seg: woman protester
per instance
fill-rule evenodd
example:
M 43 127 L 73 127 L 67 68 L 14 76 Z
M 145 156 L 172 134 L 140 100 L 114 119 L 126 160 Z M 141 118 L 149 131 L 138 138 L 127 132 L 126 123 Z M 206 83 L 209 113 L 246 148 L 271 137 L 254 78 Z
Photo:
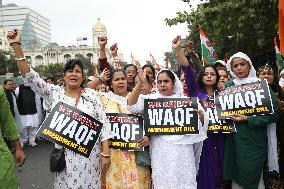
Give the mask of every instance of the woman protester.
M 225 88 L 225 84 L 229 81 L 229 75 L 227 70 L 225 69 L 222 69 L 218 70 L 218 73 L 220 78 L 218 83 L 218 87 L 219 89 L 223 89 Z
M 147 64 L 143 66 L 142 69 L 145 74 L 148 75 L 149 78 L 151 83 L 153 83 L 155 80 L 155 70 L 153 66 L 149 64 Z
M 233 189 L 263 189 L 265 188 L 263 180 L 263 170 L 267 157 L 267 125 L 278 120 L 279 116 L 279 108 L 275 100 L 275 96 L 271 91 L 271 98 L 274 109 L 274 114 L 256 116 L 234 115 L 230 117 L 235 123 L 237 132 L 227 136 L 225 145 L 224 170 L 224 178 L 228 180 L 230 179 L 233 181 L 232 186 Z M 227 86 L 236 86 L 258 81 L 255 70 L 249 57 L 245 53 L 239 52 L 230 57 L 227 63 L 227 69 L 235 79 L 227 83 Z
M 8 148 L 4 140 L 3 135 L 10 141 L 12 145 L 15 149 L 16 163 L 17 166 L 21 166 L 24 162 L 26 158 L 25 154 L 20 143 L 18 130 L 12 114 L 10 110 L 9 104 L 3 89 L 0 85 L 0 184 L 1 182 L 0 188 L 18 189 L 19 187 L 16 171 L 15 165 L 14 158 L 11 152 Z
M 283 147 L 284 145 L 283 141 L 284 139 L 284 135 L 282 126 L 284 125 L 284 93 L 279 85 L 277 73 L 276 73 L 271 65 L 267 64 L 262 66 L 257 69 L 257 76 L 258 78 L 267 80 L 268 84 L 275 95 L 278 103 L 281 114 L 280 118 L 278 122 L 272 123 L 267 126 L 268 146 L 268 157 L 267 162 L 268 174 L 263 176 L 267 177 L 269 189 L 275 189 L 280 187 L 284 187 L 284 178 L 283 180 L 284 174 L 284 162 L 283 155 L 284 151 Z M 280 153 L 278 155 L 278 148 Z M 279 157 L 279 162 L 277 161 Z
M 151 136 L 150 146 L 150 150 L 153 185 L 155 189 L 181 189 L 185 188 L 190 189 L 196 189 L 196 175 L 199 164 L 195 162 L 200 158 L 198 152 L 195 152 L 193 148 L 193 144 L 203 141 L 206 137 L 207 123 L 202 124 L 201 122 L 206 122 L 207 119 L 204 119 L 203 108 L 199 105 L 197 112 L 199 116 L 199 122 L 198 126 L 199 130 L 199 134 L 195 135 L 155 135 Z M 140 64 L 136 63 L 137 69 L 138 67 L 139 80 L 128 97 L 128 109 L 133 113 L 142 113 L 144 109 L 144 99 L 171 98 L 175 98 L 186 97 L 182 95 L 183 89 L 181 82 L 175 74 L 169 70 L 162 70 L 158 73 L 156 78 L 157 90 L 155 94 L 145 95 L 140 95 L 141 91 L 141 87 L 145 81 Z
M 207 139 L 203 142 L 202 153 L 200 159 L 197 181 L 197 189 L 219 189 L 225 187 L 225 182 L 223 182 L 223 173 L 224 151 L 224 135 L 219 133 L 207 133 Z M 202 68 L 201 69 L 197 79 L 193 65 L 189 62 L 184 53 L 181 47 L 181 39 L 178 35 L 173 41 L 173 48 L 175 51 L 177 59 L 181 65 L 184 73 L 184 76 L 187 87 L 187 93 L 189 97 L 197 97 L 203 100 L 214 100 L 214 91 L 218 89 L 219 75 L 217 71 L 213 65 L 207 65 Z
M 105 189 L 117 188 L 126 189 L 131 188 L 148 189 L 150 185 L 150 174 L 149 167 L 136 164 L 136 157 L 134 151 L 119 150 L 110 148 L 110 152 L 111 164 L 109 168 L 105 174 L 102 178 L 102 188 Z M 127 103 L 127 98 L 128 94 L 127 87 L 127 79 L 125 71 L 117 69 L 111 72 L 109 77 L 110 83 L 110 91 L 107 93 L 100 93 L 100 97 L 104 106 L 104 111 L 107 113 L 131 113 L 126 109 Z M 149 138 L 145 135 L 139 142 L 140 146 L 147 146 L 149 143 Z M 88 83 L 89 86 L 95 87 L 92 83 Z
M 60 189 L 78 188 L 95 189 L 100 188 L 100 174 L 101 176 L 100 161 L 103 170 L 106 170 L 110 164 L 108 140 L 111 137 L 110 132 L 110 124 L 105 114 L 102 110 L 102 105 L 94 90 L 85 88 L 82 88 L 84 75 L 83 74 L 83 64 L 78 60 L 71 60 L 67 62 L 64 68 L 64 75 L 65 87 L 56 86 L 52 84 L 48 84 L 42 79 L 39 76 L 27 63 L 21 47 L 20 38 L 20 34 L 18 30 L 8 31 L 7 38 L 16 56 L 18 68 L 24 79 L 24 83 L 28 85 L 38 94 L 44 99 L 51 103 L 52 108 L 59 102 L 63 102 L 71 106 L 76 107 L 80 110 L 100 121 L 103 125 L 100 136 L 101 146 L 101 154 L 98 142 L 94 147 L 88 159 L 65 148 L 65 156 L 66 166 L 64 170 L 56 174 L 54 187 Z

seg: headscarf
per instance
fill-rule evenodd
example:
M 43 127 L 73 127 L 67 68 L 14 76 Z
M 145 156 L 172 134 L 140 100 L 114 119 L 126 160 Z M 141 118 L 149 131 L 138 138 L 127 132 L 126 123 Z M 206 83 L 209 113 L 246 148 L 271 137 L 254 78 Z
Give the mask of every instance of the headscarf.
M 259 81 L 259 80 L 256 76 L 256 72 L 253 66 L 251 59 L 245 54 L 241 52 L 239 52 L 230 57 L 230 58 L 227 63 L 227 70 L 230 71 L 231 74 L 234 79 L 233 78 L 233 82 L 236 84 L 234 85 L 240 85 L 253 82 Z M 234 58 L 241 58 L 249 62 L 250 66 L 250 70 L 248 76 L 245 78 L 240 78 L 236 76 L 232 70 L 232 62 Z
M 214 64 L 214 66 L 218 64 L 220 64 L 226 67 L 226 62 L 222 60 L 217 60 Z
M 181 96 L 183 95 L 183 85 L 179 78 L 178 77 L 175 73 L 168 69 L 163 69 L 159 71 L 156 76 L 156 93 L 158 93 L 163 96 L 163 95 L 159 93 L 158 88 L 158 75 L 163 71 L 167 70 L 171 72 L 173 74 L 175 78 L 175 82 L 173 88 L 173 94 Z
M 268 71 L 272 72 L 275 77 L 275 73 L 271 65 L 267 64 L 262 66 L 261 65 L 258 69 L 257 67 L 257 77 L 259 77 L 260 73 L 264 71 Z

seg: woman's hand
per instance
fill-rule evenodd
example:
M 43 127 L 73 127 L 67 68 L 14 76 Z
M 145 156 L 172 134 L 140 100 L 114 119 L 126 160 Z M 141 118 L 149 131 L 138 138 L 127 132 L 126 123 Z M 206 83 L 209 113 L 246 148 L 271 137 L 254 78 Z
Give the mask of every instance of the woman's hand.
M 25 153 L 24 152 L 22 148 L 20 149 L 16 149 L 15 153 L 16 155 L 16 165 L 19 166 L 23 165 L 26 159 Z
M 218 89 L 223 90 L 227 87 L 226 86 L 224 82 L 219 82 L 218 85 Z
M 140 147 L 144 147 L 149 145 L 150 141 L 149 137 L 147 136 L 143 136 L 138 142 Z
M 194 112 L 198 112 L 197 113 L 199 116 L 199 118 L 202 123 L 203 126 L 204 122 L 204 112 L 201 110 L 193 109 Z
M 102 82 L 106 83 L 105 82 L 109 80 L 110 72 L 106 67 L 100 75 L 100 79 L 102 80 Z
M 185 67 L 189 66 L 190 63 L 189 62 L 185 56 L 184 50 L 181 46 L 181 36 L 179 35 L 175 37 L 172 41 L 172 46 L 175 52 L 176 56 L 176 57 L 178 61 L 182 66 L 187 66 Z
M 118 50 L 117 43 L 114 43 L 110 48 L 111 53 L 112 57 L 117 57 L 117 52 Z
M 105 36 L 99 38 L 99 43 L 100 49 L 105 49 L 105 47 L 107 43 L 107 37 L 103 37 Z
M 179 35 L 175 37 L 172 41 L 172 46 L 174 50 L 182 49 L 181 48 L 181 36 Z
M 8 31 L 7 37 L 8 41 L 10 44 L 13 43 L 20 43 L 21 39 L 20 32 L 16 29 L 15 29 L 11 31 Z
M 135 61 L 134 63 L 137 69 L 137 72 L 138 78 L 140 82 L 140 83 L 144 83 L 147 82 L 146 77 L 139 62 L 140 61 Z
M 233 115 L 228 117 L 235 122 L 243 122 L 248 120 L 248 117 L 245 115 Z
M 111 162 L 111 161 L 110 157 L 105 157 L 101 156 L 101 161 L 102 171 L 105 172 L 107 171 L 110 166 Z

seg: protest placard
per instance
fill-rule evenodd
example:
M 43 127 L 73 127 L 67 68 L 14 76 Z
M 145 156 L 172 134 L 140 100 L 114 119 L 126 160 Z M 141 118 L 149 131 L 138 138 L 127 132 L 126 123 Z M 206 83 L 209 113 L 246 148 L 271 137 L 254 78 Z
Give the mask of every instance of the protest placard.
M 266 80 L 262 80 L 256 82 L 230 87 L 220 91 L 215 91 L 215 100 L 216 108 L 219 119 L 226 119 L 233 115 L 241 115 L 252 116 L 259 115 L 272 114 L 274 111 L 271 99 L 270 91 Z
M 92 150 L 98 139 L 103 124 L 91 116 L 83 112 L 76 108 L 61 102 L 58 102 L 51 112 L 45 120 L 38 131 L 38 135 L 52 142 L 60 145 L 63 147 L 81 155 L 88 158 Z
M 114 137 L 110 139 L 110 148 L 123 150 L 134 151 L 142 151 L 145 149 L 142 147 L 140 147 L 138 142 L 144 135 L 143 122 L 143 118 L 140 116 L 132 114 L 118 113 L 107 113 L 107 116 L 110 122 L 111 126 L 111 130 L 114 135 Z
M 149 135 L 175 135 L 194 134 L 199 134 L 198 125 L 198 114 L 192 110 L 194 109 L 198 109 L 197 98 L 159 98 L 157 99 L 145 99 L 144 106 L 144 121 L 145 133 Z
M 203 99 L 199 101 L 201 102 L 201 104 L 204 109 L 206 114 L 207 114 L 209 120 L 208 127 L 208 133 L 231 133 L 236 132 L 236 130 L 235 125 L 233 121 L 229 119 L 219 119 L 217 113 L 214 101 L 213 99 Z

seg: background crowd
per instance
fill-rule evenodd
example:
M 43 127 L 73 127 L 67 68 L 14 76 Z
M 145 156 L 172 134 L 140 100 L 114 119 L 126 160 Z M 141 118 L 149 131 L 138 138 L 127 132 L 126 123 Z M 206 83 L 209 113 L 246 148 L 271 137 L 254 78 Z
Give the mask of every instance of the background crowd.
M 54 188 L 145 188 L 217 189 L 242 188 L 247 189 L 284 188 L 283 144 L 284 94 L 284 70 L 278 70 L 275 63 L 270 62 L 255 68 L 250 58 L 242 52 L 237 52 L 226 61 L 220 60 L 208 65 L 200 65 L 200 55 L 194 51 L 194 43 L 189 40 L 184 47 L 179 35 L 172 40 L 172 47 L 175 53 L 179 67 L 176 73 L 167 69 L 162 69 L 157 65 L 147 64 L 143 66 L 136 60 L 122 68 L 117 57 L 117 44 L 111 45 L 112 59 L 107 60 L 105 50 L 107 43 L 107 37 L 99 38 L 100 52 L 99 63 L 96 67 L 97 73 L 90 77 L 85 78 L 83 64 L 78 60 L 71 60 L 66 63 L 62 77 L 56 83 L 54 78 L 42 79 L 26 62 L 20 45 L 20 33 L 16 30 L 8 32 L 8 39 L 17 59 L 18 68 L 24 79 L 24 84 L 18 86 L 11 80 L 5 80 L 1 97 L 1 104 L 0 115 L 1 123 L 0 149 L 4 149 L 7 157 L 0 162 L 0 180 L 5 180 L 4 185 L 11 188 L 17 188 L 17 181 L 10 151 L 15 151 L 18 165 L 24 164 L 25 157 L 22 147 L 27 144 L 36 146 L 36 133 L 44 118 L 60 100 L 91 115 L 104 124 L 99 141 L 93 150 L 90 158 L 85 158 L 69 150 L 65 150 L 66 167 L 63 171 L 56 173 Z M 152 162 L 147 165 L 137 163 L 137 152 L 109 148 L 108 140 L 113 136 L 105 113 L 127 113 L 144 114 L 144 99 L 195 97 L 202 99 L 214 100 L 214 91 L 223 89 L 227 87 L 247 84 L 264 78 L 270 87 L 274 113 L 270 115 L 253 116 L 235 115 L 230 117 L 235 123 L 237 132 L 228 134 L 216 133 L 207 133 L 208 117 L 200 103 L 197 111 L 199 118 L 198 126 L 199 130 L 199 135 L 169 135 L 143 136 L 139 142 L 140 146 L 149 146 L 149 153 Z

